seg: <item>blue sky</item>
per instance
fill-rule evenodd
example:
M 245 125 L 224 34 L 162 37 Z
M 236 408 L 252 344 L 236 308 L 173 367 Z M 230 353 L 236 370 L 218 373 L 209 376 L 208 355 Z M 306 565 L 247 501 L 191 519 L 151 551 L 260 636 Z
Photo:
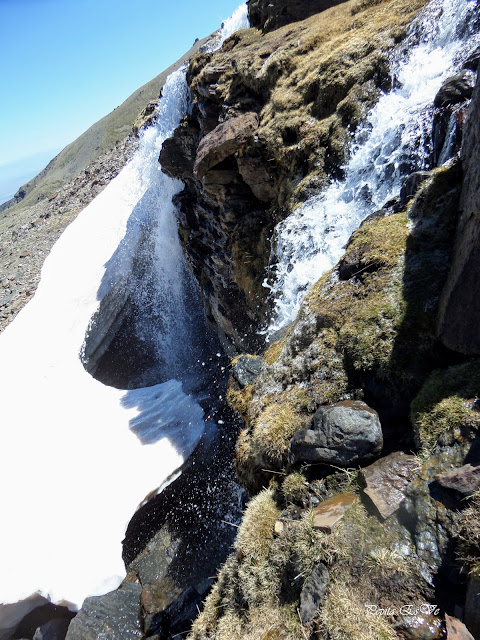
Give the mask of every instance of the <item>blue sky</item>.
M 242 0 L 0 0 L 0 202 L 6 199 L 24 182 L 35 175 L 60 150 L 76 138 L 95 122 L 124 101 L 128 96 L 179 58 L 190 48 L 196 38 L 204 37 L 219 27 L 223 19 L 231 15 Z

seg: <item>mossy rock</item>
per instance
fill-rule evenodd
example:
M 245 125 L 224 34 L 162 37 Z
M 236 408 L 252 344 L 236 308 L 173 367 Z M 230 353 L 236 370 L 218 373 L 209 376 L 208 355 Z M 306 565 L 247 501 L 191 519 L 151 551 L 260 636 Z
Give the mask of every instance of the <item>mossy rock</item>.
M 433 371 L 411 404 L 411 412 L 418 448 L 432 449 L 438 444 L 451 446 L 456 442 L 461 443 L 469 441 L 480 426 L 480 412 L 476 401 L 480 396 L 480 359 L 462 364 L 443 370 Z
M 309 291 L 294 322 L 284 337 L 268 349 L 262 369 L 245 402 L 236 402 L 246 423 L 237 454 L 237 471 L 242 482 L 253 492 L 268 481 L 262 470 L 279 471 L 285 466 L 290 438 L 299 427 L 308 424 L 318 406 L 368 395 L 368 403 L 380 413 L 384 435 L 396 437 L 396 446 L 413 446 L 409 414 L 410 403 L 432 370 L 443 362 L 443 352 L 435 338 L 435 321 L 438 302 L 448 271 L 451 253 L 451 239 L 457 218 L 461 175 L 458 165 L 433 172 L 404 212 L 370 218 L 352 235 L 345 254 L 359 267 L 348 279 L 340 280 L 338 267 L 324 275 Z M 403 424 L 401 433 L 396 427 Z

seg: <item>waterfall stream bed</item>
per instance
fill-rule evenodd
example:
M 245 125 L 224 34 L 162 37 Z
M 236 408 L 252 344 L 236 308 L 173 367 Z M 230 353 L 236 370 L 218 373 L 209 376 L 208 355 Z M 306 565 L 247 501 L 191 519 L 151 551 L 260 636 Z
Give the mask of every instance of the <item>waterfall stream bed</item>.
M 471 0 L 431 0 L 412 23 L 409 35 L 394 54 L 390 65 L 394 88 L 382 96 L 355 135 L 351 146 L 350 159 L 345 167 L 343 180 L 334 182 L 323 192 L 311 198 L 277 226 L 273 240 L 271 282 L 266 280 L 274 308 L 267 334 L 272 335 L 294 319 L 303 298 L 311 285 L 338 261 L 351 234 L 368 215 L 382 208 L 384 204 L 398 195 L 404 178 L 415 171 L 432 168 L 431 139 L 434 98 L 445 80 L 459 70 L 480 41 L 478 30 L 478 3 Z M 441 161 L 448 160 L 448 144 L 442 157 Z

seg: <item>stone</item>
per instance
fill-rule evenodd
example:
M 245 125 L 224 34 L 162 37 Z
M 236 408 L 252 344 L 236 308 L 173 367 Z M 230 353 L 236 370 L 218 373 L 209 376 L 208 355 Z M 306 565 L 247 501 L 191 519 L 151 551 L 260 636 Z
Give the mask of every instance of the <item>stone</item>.
M 257 114 L 253 112 L 249 112 L 227 120 L 221 123 L 201 140 L 197 152 L 193 171 L 196 178 L 200 179 L 204 177 L 208 170 L 218 164 L 241 148 L 246 142 L 252 138 L 259 125 L 259 119 Z
M 33 640 L 64 640 L 66 636 L 70 623 L 70 619 L 64 618 L 58 618 L 51 620 L 37 628 L 33 637 Z
M 311 425 L 296 432 L 290 442 L 289 460 L 292 464 L 299 463 L 321 463 L 344 466 L 369 461 L 380 454 L 383 444 L 383 439 L 381 425 L 377 412 L 361 401 L 344 401 L 333 405 L 319 407 L 314 415 Z
M 464 615 L 465 624 L 466 624 L 469 630 L 475 638 L 480 638 L 480 577 L 471 574 L 469 581 L 466 596 Z
M 456 231 L 451 268 L 440 299 L 437 321 L 437 334 L 444 345 L 453 350 L 468 355 L 480 355 L 480 333 L 478 329 L 478 318 L 480 314 L 480 296 L 475 294 L 480 277 L 480 102 L 480 78 L 476 86 L 465 125 L 462 155 L 464 175 L 459 209 L 461 213 Z
M 274 530 L 275 535 L 280 536 L 284 530 L 285 528 L 285 523 L 280 520 L 275 521 Z
M 405 179 L 402 185 L 400 193 L 400 205 L 403 209 L 408 202 L 416 193 L 420 185 L 430 176 L 430 172 L 426 171 L 419 171 L 411 174 Z
M 304 584 L 300 596 L 300 604 L 299 613 L 302 624 L 308 624 L 319 610 L 321 607 L 325 598 L 329 582 L 329 574 L 326 566 L 321 562 L 316 565 L 311 574 Z
M 248 10 L 249 20 L 252 27 L 258 27 L 266 31 L 271 31 L 287 24 L 305 19 L 314 14 L 323 11 L 344 1 L 345 0 L 277 0 L 273 2 L 270 0 L 248 0 Z
M 267 169 L 266 164 L 264 159 L 254 153 L 249 150 L 237 158 L 238 169 L 240 174 L 245 182 L 251 189 L 256 198 L 263 202 L 270 202 L 275 198 L 277 191 L 274 178 L 271 172 Z
M 447 640 L 475 640 L 467 628 L 462 622 L 455 618 L 445 614 L 445 618 L 447 634 Z
M 189 587 L 181 593 L 182 594 L 164 610 L 151 617 L 147 622 L 145 630 L 149 638 L 152 634 L 164 639 L 179 636 L 184 637 L 190 630 L 192 623 L 197 616 L 202 602 L 202 597 L 195 588 Z
M 242 355 L 232 366 L 232 375 L 241 387 L 244 387 L 254 383 L 260 372 L 263 360 L 262 357 L 246 355 Z
M 398 510 L 405 497 L 404 491 L 407 485 L 415 476 L 418 466 L 414 456 L 399 452 L 395 452 L 373 463 L 359 472 L 359 476 L 365 487 L 363 491 L 375 506 L 382 518 L 386 519 Z
M 313 527 L 318 530 L 322 531 L 330 534 L 333 528 L 343 517 L 347 509 L 358 501 L 358 496 L 351 492 L 347 492 L 332 497 L 320 503 L 314 510 L 314 522 Z
M 480 466 L 474 466 L 467 464 L 459 468 L 438 474 L 434 476 L 434 479 L 446 488 L 454 489 L 466 496 L 471 494 L 480 488 Z
M 472 97 L 473 90 L 475 83 L 475 74 L 471 71 L 467 69 L 446 79 L 436 96 L 434 100 L 434 107 L 443 107 L 465 101 Z
M 91 597 L 86 599 L 77 615 L 72 621 L 65 640 L 96 640 L 100 638 L 107 638 L 111 640 L 131 640 L 143 638 L 140 617 L 140 598 L 142 589 L 140 585 L 135 583 L 127 583 L 117 590 L 102 596 Z

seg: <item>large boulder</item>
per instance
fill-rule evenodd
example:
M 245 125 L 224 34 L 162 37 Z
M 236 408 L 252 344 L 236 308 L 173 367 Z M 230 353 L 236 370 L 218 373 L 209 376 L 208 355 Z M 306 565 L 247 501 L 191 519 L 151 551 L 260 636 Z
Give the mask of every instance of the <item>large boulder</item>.
M 440 302 L 437 328 L 438 336 L 448 348 L 469 355 L 480 355 L 480 333 L 478 323 L 480 312 L 480 297 L 476 294 L 480 277 L 480 79 L 475 89 L 465 128 L 463 147 L 463 159 L 464 177 L 461 196 L 460 208 L 461 214 L 457 228 L 452 265 Z
M 315 413 L 311 424 L 308 428 L 299 430 L 290 441 L 290 459 L 291 463 L 321 463 L 344 466 L 361 463 L 372 459 L 380 454 L 383 444 L 383 439 L 381 425 L 377 412 L 361 401 L 343 401 L 333 405 L 320 407 Z
M 194 166 L 194 174 L 196 178 L 200 179 L 205 176 L 208 170 L 217 165 L 234 153 L 242 148 L 245 143 L 252 138 L 259 125 L 259 119 L 257 114 L 253 112 L 249 112 L 227 120 L 221 123 L 211 132 L 202 139 L 198 148 Z

